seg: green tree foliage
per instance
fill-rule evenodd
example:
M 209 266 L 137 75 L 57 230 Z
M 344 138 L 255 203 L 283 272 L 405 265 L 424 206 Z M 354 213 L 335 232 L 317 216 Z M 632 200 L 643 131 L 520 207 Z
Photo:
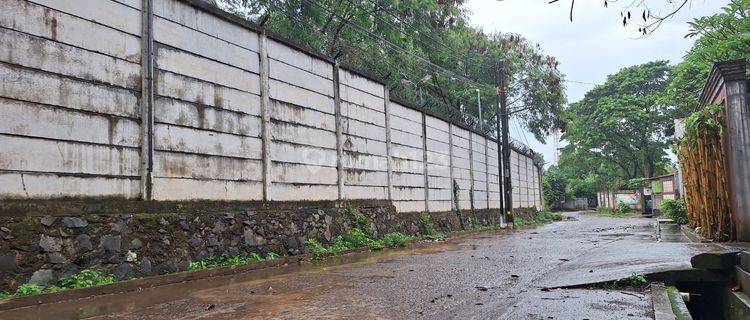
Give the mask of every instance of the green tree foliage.
M 590 175 L 583 179 L 579 178 L 573 178 L 569 179 L 566 189 L 566 198 L 585 198 L 593 200 L 597 198 L 597 192 L 599 188 L 599 182 L 596 175 Z
M 678 116 L 687 116 L 691 111 L 696 111 L 697 101 L 713 64 L 722 61 L 740 59 L 744 59 L 750 62 L 750 0 L 732 0 L 720 13 L 710 16 L 699 18 L 690 23 L 691 31 L 687 36 L 697 38 L 695 43 L 686 56 L 683 62 L 679 63 L 674 69 L 674 80 L 670 83 L 663 103 L 677 106 L 679 111 Z
M 582 161 L 591 169 L 616 169 L 616 175 L 627 180 L 639 177 L 651 177 L 664 172 L 664 168 L 668 161 L 665 150 L 669 146 L 668 131 L 672 123 L 673 108 L 656 102 L 661 98 L 670 80 L 670 67 L 666 61 L 655 61 L 644 64 L 625 68 L 608 77 L 607 81 L 587 93 L 582 101 L 570 105 L 567 116 L 568 122 L 567 130 L 562 138 L 570 143 L 562 150 L 564 155 L 575 155 L 568 161 Z
M 675 200 L 665 199 L 660 202 L 660 209 L 667 217 L 671 219 L 675 222 L 679 224 L 687 224 L 688 220 L 686 212 L 686 205 L 683 199 Z
M 552 166 L 542 175 L 542 187 L 545 200 L 547 207 L 552 208 L 560 208 L 560 202 L 564 200 L 568 182 L 566 177 L 561 173 L 559 167 Z
M 509 107 L 540 142 L 554 129 L 562 126 L 561 116 L 565 99 L 562 82 L 563 76 L 558 69 L 558 60 L 544 54 L 539 46 L 515 34 L 491 33 L 469 26 L 463 0 L 410 0 L 406 1 L 384 0 L 262 0 L 258 1 L 238 0 L 206 0 L 265 26 L 269 30 L 337 59 L 345 65 L 355 66 L 385 80 L 394 96 L 424 105 L 436 112 L 451 116 L 463 104 L 467 113 L 477 115 L 476 89 L 480 90 L 482 105 L 496 104 L 497 64 L 499 60 L 507 60 Z M 495 112 L 494 108 L 484 107 L 483 119 L 489 120 Z

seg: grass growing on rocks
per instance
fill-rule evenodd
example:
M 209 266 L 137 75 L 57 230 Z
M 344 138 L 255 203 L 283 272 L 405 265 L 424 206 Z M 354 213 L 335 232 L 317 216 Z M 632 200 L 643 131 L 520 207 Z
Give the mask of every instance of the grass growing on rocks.
M 103 275 L 99 270 L 85 269 L 77 273 L 69 276 L 60 278 L 57 284 L 44 286 L 30 283 L 24 284 L 18 287 L 15 292 L 4 291 L 0 292 L 0 299 L 26 296 L 63 291 L 71 289 L 84 288 L 111 284 L 115 282 L 115 277 L 112 275 Z
M 382 238 L 378 239 L 372 236 L 374 234 L 373 225 L 370 219 L 350 204 L 347 204 L 343 212 L 353 225 L 345 234 L 335 237 L 330 246 L 324 246 L 315 239 L 308 239 L 305 243 L 312 255 L 318 257 L 330 254 L 335 254 L 347 250 L 362 248 L 368 248 L 371 250 L 381 250 L 385 248 L 406 247 L 408 243 L 414 238 L 397 232 L 386 233 Z M 422 227 L 434 231 L 434 229 L 428 220 L 421 219 Z
M 548 212 L 550 211 L 544 211 L 529 219 L 518 216 L 514 217 L 513 221 L 514 227 L 523 227 L 541 223 L 552 221 L 557 221 L 562 220 L 562 216 L 558 213 Z
M 232 256 L 226 255 L 222 255 L 218 257 L 209 259 L 189 262 L 188 267 L 188 271 L 193 271 L 209 269 L 228 266 L 242 265 L 276 259 L 280 256 L 276 253 L 270 252 L 264 257 L 257 253 L 244 254 Z
M 430 239 L 445 239 L 445 234 L 441 232 L 436 231 L 433 224 L 430 220 L 430 215 L 424 212 L 420 214 L 420 218 L 419 222 L 423 238 Z
M 359 248 L 368 248 L 372 250 L 381 250 L 385 248 L 406 247 L 408 243 L 414 238 L 397 232 L 388 233 L 380 239 L 375 239 L 369 236 L 358 228 L 353 228 L 348 230 L 346 234 L 335 238 L 330 246 L 325 246 L 321 244 L 315 239 L 309 239 L 305 242 L 311 254 L 317 257 L 329 254 L 335 254 L 347 250 Z

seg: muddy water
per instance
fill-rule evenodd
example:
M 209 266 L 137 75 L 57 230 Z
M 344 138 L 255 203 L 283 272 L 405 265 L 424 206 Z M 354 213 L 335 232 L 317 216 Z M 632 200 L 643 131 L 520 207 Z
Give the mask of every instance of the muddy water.
M 702 245 L 656 242 L 653 220 L 641 218 L 606 218 L 582 214 L 571 214 L 575 218 L 528 229 L 471 236 L 413 249 L 344 257 L 329 262 L 299 264 L 229 276 L 175 284 L 133 292 L 39 306 L 0 313 L 0 319 L 76 319 L 85 318 L 108 319 L 335 319 L 344 318 L 377 319 L 545 319 L 551 316 L 555 319 L 650 319 L 649 296 L 642 294 L 588 290 L 542 290 L 551 287 L 626 277 L 634 273 L 678 267 L 696 252 L 709 249 Z
M 201 302 L 180 307 L 188 311 L 192 309 L 203 311 L 211 310 L 217 305 L 227 306 L 236 301 L 254 305 L 262 304 L 269 301 L 273 301 L 263 314 L 273 314 L 278 310 L 273 306 L 290 306 L 316 296 L 325 291 L 330 291 L 342 286 L 343 282 L 308 287 L 303 290 L 294 290 L 289 277 L 314 277 L 318 274 L 334 272 L 344 269 L 389 262 L 398 257 L 406 255 L 421 255 L 454 250 L 459 250 L 462 246 L 453 241 L 421 244 L 412 249 L 390 250 L 353 255 L 334 257 L 325 261 L 305 262 L 280 267 L 249 271 L 245 273 L 166 285 L 155 288 L 148 288 L 138 291 L 106 295 L 23 308 L 0 312 L 0 319 L 86 319 L 99 316 L 143 310 L 151 306 L 191 298 Z M 271 282 L 275 286 L 264 286 Z M 282 295 L 278 292 L 287 293 Z

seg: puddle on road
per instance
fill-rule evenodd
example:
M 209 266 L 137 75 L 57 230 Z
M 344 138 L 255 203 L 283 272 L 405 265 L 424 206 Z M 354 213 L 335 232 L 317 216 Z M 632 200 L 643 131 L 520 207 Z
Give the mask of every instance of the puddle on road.
M 251 271 L 237 274 L 178 283 L 117 294 L 111 294 L 15 309 L 0 312 L 0 319 L 82 319 L 115 313 L 130 312 L 169 302 L 179 303 L 179 301 L 188 299 L 218 303 L 229 303 L 239 299 L 244 302 L 255 300 L 260 303 L 272 297 L 277 303 L 279 299 L 291 299 L 298 302 L 325 291 L 329 291 L 337 287 L 344 286 L 344 282 L 324 286 L 316 285 L 299 290 L 295 288 L 287 288 L 283 285 L 291 283 L 290 278 L 312 276 L 340 269 L 356 268 L 366 265 L 391 262 L 402 256 L 431 254 L 457 250 L 471 246 L 462 243 L 463 237 L 444 242 L 421 244 L 409 249 L 383 251 L 334 257 L 323 261 L 303 262 L 296 264 Z M 278 286 L 274 289 L 283 292 L 286 298 L 276 295 L 261 286 L 271 281 Z M 200 305 L 182 306 L 182 307 L 201 310 L 206 306 Z M 227 294 L 235 291 L 248 291 L 235 294 Z M 256 288 L 252 293 L 250 288 Z

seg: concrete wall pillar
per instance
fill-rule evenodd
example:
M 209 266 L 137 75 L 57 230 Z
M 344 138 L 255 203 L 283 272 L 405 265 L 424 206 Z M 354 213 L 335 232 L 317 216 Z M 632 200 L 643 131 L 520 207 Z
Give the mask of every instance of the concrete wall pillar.
M 727 179 L 729 194 L 729 205 L 731 209 L 733 222 L 736 229 L 738 241 L 750 241 L 750 190 L 750 105 L 748 105 L 749 95 L 747 85 L 747 62 L 743 59 L 718 63 L 714 65 L 701 95 L 701 105 L 720 103 L 725 105 L 726 125 L 724 149 L 726 155 Z
M 454 210 L 459 209 L 455 207 L 456 202 L 455 195 L 453 188 L 454 188 L 453 161 L 453 125 L 450 123 L 448 123 L 448 129 L 449 137 L 448 142 L 449 146 L 448 147 L 449 153 L 448 158 L 449 156 L 449 168 L 450 190 L 451 208 Z
M 491 209 L 490 188 L 490 184 L 492 183 L 490 175 L 490 171 L 489 144 L 491 141 L 489 137 L 484 136 L 485 142 L 485 173 L 486 177 L 485 181 L 486 185 L 486 197 L 487 209 Z
M 390 109 L 390 102 L 389 89 L 384 85 L 384 101 L 385 123 L 386 145 L 387 176 L 387 197 L 389 200 L 393 200 L 393 169 L 391 153 L 392 149 L 391 134 Z
M 426 116 L 425 112 L 421 112 L 422 120 L 422 144 L 423 166 L 424 184 L 425 206 L 425 210 L 429 212 L 430 211 L 429 204 L 429 183 L 428 170 L 427 147 L 427 131 Z
M 750 105 L 748 105 L 748 93 L 746 79 L 739 81 L 733 81 L 726 84 L 727 102 L 726 110 L 727 116 L 727 127 L 730 150 L 729 155 L 729 179 L 730 201 L 735 213 L 734 221 L 737 227 L 737 241 L 750 241 L 750 197 L 747 197 L 750 193 Z
M 153 106 L 154 97 L 153 78 L 154 71 L 153 24 L 153 5 L 152 0 L 142 0 L 141 47 L 141 96 L 139 101 L 141 109 L 140 136 L 141 134 L 140 171 L 140 187 L 142 200 L 152 200 L 153 186 L 152 180 L 153 172 L 153 129 L 154 125 Z
M 469 162 L 469 166 L 470 186 L 469 184 L 470 209 L 473 209 L 475 207 L 474 198 L 474 170 L 473 157 L 474 159 L 473 152 L 473 139 L 474 133 L 471 131 L 469 131 L 468 136 L 468 144 Z
M 343 136 L 343 126 L 341 108 L 340 83 L 339 76 L 339 70 L 340 66 L 337 60 L 333 66 L 334 105 L 335 117 L 336 138 L 337 172 L 337 199 L 342 200 L 344 192 L 344 166 L 343 159 L 344 155 L 343 144 L 344 141 Z M 389 194 L 389 200 L 390 198 L 390 192 Z
M 269 106 L 270 102 L 269 93 L 270 89 L 269 84 L 269 70 L 268 47 L 267 35 L 264 29 L 259 35 L 260 91 L 261 138 L 262 140 L 262 171 L 263 193 L 263 201 L 270 201 L 271 173 L 270 149 L 271 145 L 270 136 L 270 117 Z

